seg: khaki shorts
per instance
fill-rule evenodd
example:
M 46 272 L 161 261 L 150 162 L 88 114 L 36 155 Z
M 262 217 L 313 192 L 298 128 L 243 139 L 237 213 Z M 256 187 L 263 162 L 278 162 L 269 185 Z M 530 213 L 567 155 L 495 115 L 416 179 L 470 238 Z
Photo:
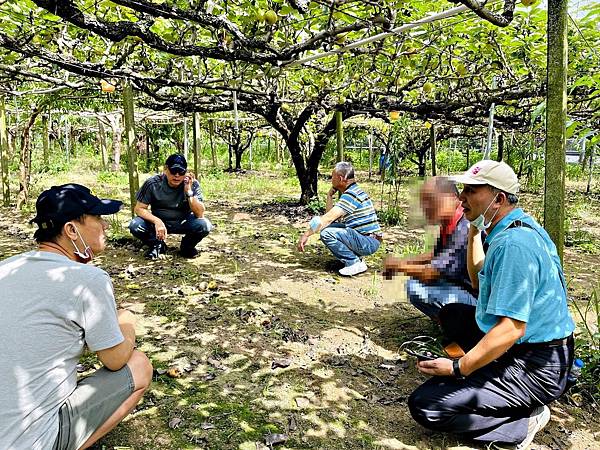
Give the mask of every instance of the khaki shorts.
M 129 368 L 126 364 L 125 366 L 119 370 L 114 372 L 101 368 L 79 382 L 76 388 L 59 410 L 59 433 L 52 450 L 75 450 L 80 448 L 87 440 L 124 402 L 133 392 L 135 388 L 133 377 Z

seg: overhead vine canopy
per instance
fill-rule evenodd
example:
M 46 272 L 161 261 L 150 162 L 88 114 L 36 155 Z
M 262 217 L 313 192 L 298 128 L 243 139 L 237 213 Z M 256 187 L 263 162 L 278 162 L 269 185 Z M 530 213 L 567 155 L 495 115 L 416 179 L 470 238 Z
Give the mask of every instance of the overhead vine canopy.
M 310 171 L 314 190 L 316 170 L 325 143 L 335 129 L 331 110 L 343 111 L 345 117 L 362 114 L 386 118 L 390 109 L 404 112 L 417 118 L 466 127 L 485 126 L 491 103 L 497 104 L 496 122 L 500 128 L 525 129 L 531 125 L 531 112 L 541 104 L 545 90 L 546 45 L 545 41 L 546 11 L 537 4 L 517 5 L 515 0 L 496 1 L 472 0 L 451 1 L 383 0 L 200 0 L 196 1 L 102 0 L 15 0 L 0 3 L 0 78 L 4 92 L 17 95 L 66 91 L 80 95 L 99 96 L 99 80 L 120 88 L 125 80 L 133 84 L 139 104 L 155 110 L 176 110 L 184 113 L 232 111 L 235 90 L 238 110 L 262 116 L 282 137 L 291 153 L 300 180 Z M 597 120 L 599 79 L 597 74 L 599 34 L 596 25 L 600 8 L 593 8 L 571 29 L 570 42 L 573 53 L 571 115 L 582 123 Z M 393 30 L 458 7 L 464 5 L 464 11 L 397 33 Z M 382 35 L 386 37 L 357 46 L 351 44 Z M 298 64 L 311 55 L 323 56 L 318 59 Z
M 59 1 L 37 0 L 32 2 L 25 1 L 5 2 L 1 11 L 5 24 L 0 35 L 0 45 L 15 55 L 36 60 L 40 68 L 58 67 L 86 77 L 131 78 L 141 88 L 143 84 L 154 87 L 167 86 L 213 89 L 221 91 L 240 88 L 233 80 L 242 82 L 244 77 L 272 77 L 279 74 L 281 65 L 293 61 L 314 50 L 324 50 L 373 35 L 448 8 L 449 2 L 407 2 L 403 0 L 372 1 L 249 1 L 159 2 L 122 0 L 113 2 L 103 1 Z M 464 0 L 465 4 L 492 20 L 507 25 L 513 17 L 514 0 L 507 0 L 501 13 L 490 11 L 475 0 Z M 378 52 L 383 47 L 379 44 L 356 50 L 358 54 Z M 26 76 L 32 76 L 32 72 L 22 72 Z M 386 54 L 393 58 L 395 52 Z
M 83 86 L 71 78 L 49 76 L 59 68 L 83 77 L 92 85 L 99 79 L 130 79 L 138 89 L 157 101 L 159 107 L 173 107 L 184 110 L 222 110 L 230 107 L 231 98 L 227 91 L 236 90 L 251 97 L 262 96 L 268 101 L 274 96 L 284 104 L 314 99 L 324 89 L 338 92 L 346 90 L 341 97 L 351 97 L 351 86 L 365 80 L 371 94 L 395 97 L 397 109 L 402 109 L 405 102 L 414 103 L 421 94 L 414 88 L 427 87 L 426 78 L 439 82 L 443 76 L 452 91 L 456 88 L 448 78 L 452 75 L 465 85 L 481 80 L 480 89 L 488 92 L 492 76 L 499 76 L 523 88 L 525 78 L 532 80 L 543 73 L 535 65 L 544 65 L 542 28 L 521 35 L 517 32 L 543 20 L 542 10 L 514 20 L 515 0 L 495 1 L 463 0 L 468 12 L 415 30 L 320 60 L 297 69 L 285 69 L 286 64 L 316 51 L 331 50 L 446 10 L 454 4 L 445 1 L 423 2 L 400 0 L 361 1 L 301 1 L 267 0 L 245 1 L 152 2 L 147 0 L 83 1 L 20 0 L 3 3 L 0 10 L 4 24 L 0 33 L 0 46 L 9 51 L 0 67 L 12 80 L 33 79 L 54 85 L 77 89 Z M 494 25 L 510 25 L 513 32 L 500 33 Z M 540 94 L 538 82 L 529 94 Z M 515 61 L 516 50 L 521 51 L 521 61 Z M 462 98 L 464 105 L 474 99 Z M 475 13 L 487 20 L 476 19 Z

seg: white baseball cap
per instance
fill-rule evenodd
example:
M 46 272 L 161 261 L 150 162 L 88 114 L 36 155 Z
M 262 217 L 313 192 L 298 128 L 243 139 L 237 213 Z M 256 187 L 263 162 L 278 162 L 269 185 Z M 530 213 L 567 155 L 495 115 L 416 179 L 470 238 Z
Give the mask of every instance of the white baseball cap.
M 456 182 L 468 185 L 483 185 L 487 184 L 510 194 L 517 194 L 519 190 L 519 182 L 516 174 L 508 164 L 491 160 L 483 160 L 478 162 L 461 175 L 452 176 L 451 179 Z

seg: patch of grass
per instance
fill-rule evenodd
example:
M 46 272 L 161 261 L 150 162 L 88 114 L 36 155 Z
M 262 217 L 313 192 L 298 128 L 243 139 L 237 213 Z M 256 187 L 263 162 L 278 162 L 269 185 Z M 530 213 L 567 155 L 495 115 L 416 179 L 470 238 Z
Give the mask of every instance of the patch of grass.
M 103 183 L 115 186 L 116 185 L 128 185 L 129 181 L 129 176 L 127 172 L 104 171 L 100 171 L 97 176 L 97 180 L 99 183 Z
M 416 242 L 410 242 L 400 246 L 395 246 L 394 252 L 397 256 L 402 258 L 405 257 L 420 254 L 424 252 L 425 248 L 424 244 Z
M 91 368 L 95 366 L 96 365 L 101 365 L 101 364 L 95 352 L 86 351 L 80 358 L 78 362 L 87 368 Z
M 128 229 L 124 227 L 119 217 L 119 213 L 113 215 L 107 216 L 103 216 L 109 225 L 109 230 L 108 232 L 109 240 L 114 241 L 122 240 L 131 236 Z
M 171 280 L 182 280 L 188 282 L 193 282 L 197 281 L 198 277 L 197 270 L 192 266 L 186 265 L 172 264 L 166 271 L 164 278 Z
M 184 317 L 184 313 L 177 309 L 183 304 L 183 299 L 165 296 L 151 299 L 145 303 L 145 313 L 166 317 L 170 321 L 177 321 Z
M 377 272 L 373 272 L 371 279 L 371 283 L 360 289 L 360 291 L 365 297 L 372 298 L 376 297 L 379 293 L 379 283 L 378 281 L 379 275 Z
M 325 211 L 326 205 L 324 201 L 318 196 L 312 198 L 308 204 L 307 207 L 308 211 L 309 211 L 313 214 L 323 214 Z
M 577 383 L 576 388 L 586 393 L 597 402 L 600 402 L 600 331 L 598 327 L 600 323 L 600 293 L 598 289 L 594 289 L 589 298 L 583 307 L 574 302 L 572 303 L 579 319 L 582 332 L 576 337 L 576 356 L 585 362 L 580 378 Z
M 400 225 L 405 223 L 406 219 L 404 212 L 401 208 L 392 206 L 390 206 L 387 208 L 379 211 L 377 214 L 380 222 L 385 225 Z
M 570 247 L 575 247 L 581 250 L 585 253 L 591 254 L 595 255 L 600 254 L 600 246 L 593 234 L 586 230 L 578 229 L 566 232 L 565 241 L 565 246 Z

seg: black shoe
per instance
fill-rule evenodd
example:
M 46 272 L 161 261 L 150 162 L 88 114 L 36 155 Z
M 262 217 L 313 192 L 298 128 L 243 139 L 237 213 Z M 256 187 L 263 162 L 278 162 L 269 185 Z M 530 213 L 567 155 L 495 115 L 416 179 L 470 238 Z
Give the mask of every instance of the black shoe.
M 164 243 L 159 243 L 150 247 L 148 251 L 145 254 L 145 258 L 153 260 L 158 259 L 161 253 L 163 253 L 163 249 Z
M 198 250 L 194 247 L 190 248 L 180 248 L 179 252 L 180 256 L 184 257 L 185 258 L 194 258 L 199 254 Z

